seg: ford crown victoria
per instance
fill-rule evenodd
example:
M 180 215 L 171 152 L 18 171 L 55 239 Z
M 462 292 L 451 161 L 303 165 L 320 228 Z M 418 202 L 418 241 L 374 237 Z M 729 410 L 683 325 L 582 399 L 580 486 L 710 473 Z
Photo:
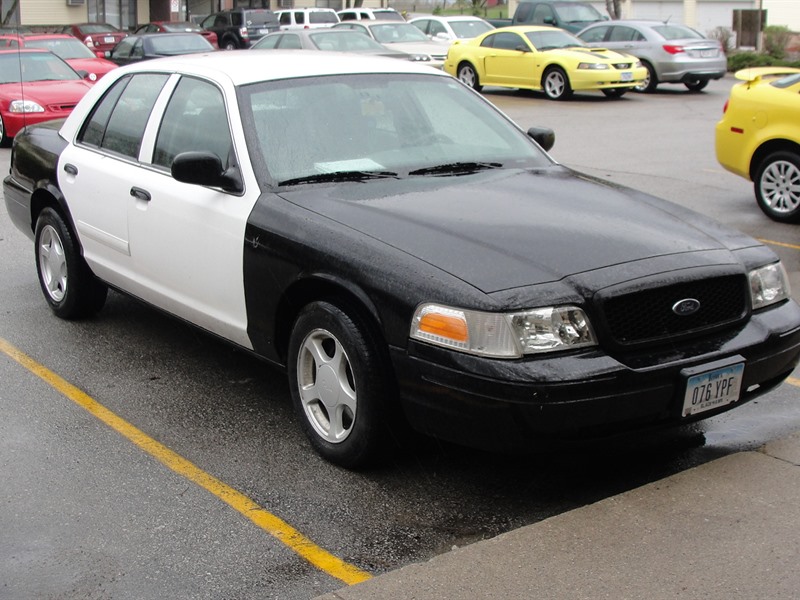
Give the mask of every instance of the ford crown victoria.
M 95 86 L 65 121 L 30 127 L 15 139 L 10 175 L 4 180 L 5 201 L 12 221 L 31 238 L 42 295 L 57 317 L 71 319 L 99 313 L 110 287 L 140 299 L 285 369 L 300 422 L 314 448 L 329 460 L 352 469 L 371 463 L 406 425 L 429 435 L 476 447 L 512 451 L 545 439 L 581 437 L 691 422 L 736 407 L 779 384 L 796 367 L 800 354 L 800 307 L 791 298 L 784 269 L 775 254 L 761 243 L 679 206 L 571 171 L 547 156 L 554 132 L 543 128 L 520 129 L 482 97 L 442 71 L 405 61 L 334 54 L 253 50 L 163 59 L 112 71 Z

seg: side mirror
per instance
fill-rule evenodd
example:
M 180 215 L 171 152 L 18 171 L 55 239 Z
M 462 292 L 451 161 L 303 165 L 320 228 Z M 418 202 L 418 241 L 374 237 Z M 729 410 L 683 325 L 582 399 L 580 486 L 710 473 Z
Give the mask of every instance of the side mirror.
M 191 151 L 178 154 L 174 159 L 171 168 L 172 177 L 176 180 L 184 183 L 214 187 L 218 187 L 229 192 L 239 193 L 243 191 L 243 184 L 238 169 L 234 167 L 224 170 L 220 159 L 215 153 Z
M 527 135 L 539 144 L 545 151 L 549 151 L 554 146 L 555 140 L 555 134 L 553 130 L 549 128 L 537 127 L 530 127 L 527 131 Z
M 522 52 L 531 52 L 530 48 L 524 44 L 520 44 L 515 47 L 515 50 Z

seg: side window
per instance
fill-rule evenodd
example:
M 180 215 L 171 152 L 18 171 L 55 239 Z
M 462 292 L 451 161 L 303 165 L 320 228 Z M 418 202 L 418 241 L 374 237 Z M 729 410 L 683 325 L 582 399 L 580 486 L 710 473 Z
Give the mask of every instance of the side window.
M 124 39 L 117 44 L 113 50 L 112 54 L 114 58 L 124 59 L 129 57 L 133 48 L 135 38 L 133 39 Z
M 277 48 L 284 49 L 302 49 L 302 45 L 298 35 L 291 35 L 284 35 L 277 46 Z
M 243 23 L 242 13 L 237 12 L 231 14 L 230 17 L 231 24 L 236 27 L 240 27 L 244 24 Z
M 414 25 L 418 28 L 424 33 L 428 34 L 431 21 L 427 20 L 422 20 L 420 21 L 416 21 L 412 24 Z
M 205 81 L 189 77 L 183 77 L 178 84 L 167 106 L 156 140 L 153 164 L 169 168 L 176 155 L 188 151 L 203 151 L 215 153 L 221 160 L 223 165 L 227 165 L 232 144 L 226 109 L 222 93 L 217 87 Z
M 611 34 L 609 37 L 609 41 L 613 41 L 617 42 L 624 41 L 636 41 L 638 32 L 630 27 L 620 26 L 616 26 L 612 28 Z
M 301 11 L 295 12 L 295 16 L 296 24 L 304 24 L 305 22 L 305 15 L 306 14 Z
M 280 14 L 280 16 L 279 21 L 281 25 L 290 25 L 291 23 L 291 13 L 287 12 L 285 12 Z
M 519 4 L 514 16 L 514 24 L 521 24 L 530 22 L 533 3 L 529 2 L 523 2 Z
M 542 25 L 545 24 L 555 24 L 555 19 L 554 12 L 550 6 L 545 4 L 540 4 L 535 7 L 531 23 Z
M 275 49 L 278 45 L 283 36 L 279 35 L 270 35 L 263 38 L 258 43 L 258 49 Z
M 434 36 L 440 33 L 447 33 L 446 27 L 440 23 L 435 21 L 431 21 L 429 35 Z
M 494 40 L 493 47 L 499 49 L 512 50 L 516 50 L 518 46 L 526 44 L 524 42 L 517 33 L 503 32 L 493 36 Z
M 599 26 L 591 29 L 581 34 L 581 39 L 588 43 L 596 43 L 604 41 L 606 33 L 610 27 L 604 26 Z
M 144 131 L 154 103 L 169 76 L 161 74 L 138 74 L 116 83 L 96 107 L 89 120 L 84 126 L 78 139 L 84 143 L 137 159 Z
M 143 44 L 143 40 L 139 39 L 134 45 L 130 53 L 130 58 L 142 58 L 144 55 Z

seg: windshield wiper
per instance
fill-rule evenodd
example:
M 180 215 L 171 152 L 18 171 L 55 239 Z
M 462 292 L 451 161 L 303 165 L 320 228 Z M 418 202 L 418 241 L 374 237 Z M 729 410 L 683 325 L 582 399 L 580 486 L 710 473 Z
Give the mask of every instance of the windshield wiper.
M 386 171 L 339 171 L 324 173 L 318 173 L 306 176 L 289 179 L 277 182 L 279 186 L 318 183 L 341 182 L 355 181 L 356 182 L 372 179 L 391 178 L 397 178 L 397 173 Z
M 502 163 L 492 162 L 455 162 L 418 169 L 409 172 L 409 176 L 428 175 L 470 174 L 485 170 L 503 167 Z

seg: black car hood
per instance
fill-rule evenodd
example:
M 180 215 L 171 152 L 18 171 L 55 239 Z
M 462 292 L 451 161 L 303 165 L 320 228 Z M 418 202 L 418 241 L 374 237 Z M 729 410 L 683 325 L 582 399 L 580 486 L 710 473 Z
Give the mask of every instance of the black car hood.
M 628 189 L 577 174 L 561 166 L 532 171 L 503 170 L 456 177 L 417 177 L 399 180 L 373 180 L 329 186 L 299 186 L 279 193 L 284 199 L 375 238 L 439 268 L 487 293 L 560 280 L 567 276 L 652 257 L 756 244 L 753 240 L 676 205 Z

